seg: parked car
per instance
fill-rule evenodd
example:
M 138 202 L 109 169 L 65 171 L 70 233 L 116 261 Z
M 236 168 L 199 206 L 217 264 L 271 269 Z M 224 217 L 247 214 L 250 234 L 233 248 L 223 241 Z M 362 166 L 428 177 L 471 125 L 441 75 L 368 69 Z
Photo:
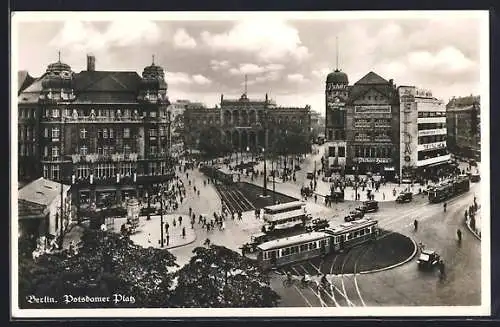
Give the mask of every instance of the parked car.
M 365 213 L 363 210 L 359 210 L 362 208 L 357 208 L 354 210 L 350 211 L 349 215 L 350 215 L 356 218 L 357 219 L 363 218 L 363 217 Z
M 423 250 L 420 255 L 417 261 L 417 262 L 419 269 L 432 269 L 439 264 L 440 260 L 440 255 L 433 250 Z
M 375 212 L 378 211 L 378 203 L 377 201 L 369 200 L 368 201 L 364 201 L 361 207 L 356 208 L 357 210 L 362 211 L 363 211 L 363 213 L 371 212 Z
M 319 231 L 329 227 L 329 223 L 328 220 L 319 218 L 315 218 L 306 225 L 306 230 L 309 231 Z
M 306 178 L 309 179 L 314 179 L 314 172 L 307 172 Z
M 396 201 L 396 202 L 400 203 L 411 202 L 412 200 L 412 192 L 402 192 L 397 196 Z
M 348 215 L 344 217 L 344 221 L 346 222 L 350 222 L 361 219 L 363 217 L 357 216 L 355 216 L 351 214 L 348 214 Z
M 258 233 L 251 235 L 251 237 L 250 242 L 249 242 L 245 244 L 241 247 L 242 251 L 248 253 L 253 253 L 258 245 L 265 242 L 269 240 L 269 236 L 265 233 Z
M 470 178 L 471 182 L 479 182 L 480 180 L 480 174 L 476 173 L 477 174 L 471 174 Z

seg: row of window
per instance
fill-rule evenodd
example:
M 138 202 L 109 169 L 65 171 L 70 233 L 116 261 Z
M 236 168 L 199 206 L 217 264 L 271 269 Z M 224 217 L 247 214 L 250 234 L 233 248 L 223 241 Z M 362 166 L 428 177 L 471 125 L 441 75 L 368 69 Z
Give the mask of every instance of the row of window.
M 133 113 L 138 114 L 137 110 L 127 109 L 99 109 L 95 110 L 89 109 L 75 109 L 76 113 L 78 117 L 82 117 L 94 115 L 97 117 L 110 117 L 108 118 L 117 117 L 130 118 Z M 73 109 L 60 109 L 55 108 L 51 109 L 46 109 L 44 113 L 44 117 L 48 118 L 50 117 L 55 118 L 59 118 L 61 114 L 65 117 L 71 117 L 73 114 Z M 148 115 L 149 117 L 156 118 L 157 116 L 157 111 L 150 111 Z M 160 111 L 160 117 L 167 117 L 167 111 Z M 34 116 L 34 110 L 33 112 L 33 118 Z
M 111 139 L 115 137 L 115 129 L 111 128 L 104 128 L 102 129 L 98 129 L 98 133 L 97 137 L 106 139 L 111 137 Z M 166 136 L 168 131 L 165 127 L 161 127 L 158 129 L 149 129 L 149 137 L 158 137 L 158 131 L 160 136 Z M 50 137 L 53 139 L 58 140 L 60 136 L 60 127 L 53 127 L 50 132 Z M 131 128 L 123 128 L 122 131 L 123 138 L 131 138 Z M 81 139 L 86 139 L 89 131 L 85 128 L 81 128 L 79 134 Z M 49 138 L 49 128 L 45 128 L 44 133 L 44 137 Z M 21 128 L 19 133 L 21 141 L 23 138 L 23 134 L 21 133 L 22 129 Z M 26 129 L 27 135 L 29 135 L 30 130 Z M 28 140 L 30 138 L 27 136 Z
M 133 175 L 137 168 L 135 163 L 122 163 L 118 164 L 110 163 L 100 163 L 95 165 L 93 170 L 89 164 L 81 164 L 77 165 L 76 170 L 76 178 L 79 179 L 89 178 L 92 173 L 94 178 L 106 178 L 115 177 L 118 173 L 122 176 L 133 176 Z M 150 162 L 148 165 L 150 175 L 164 175 L 170 172 L 170 166 L 165 162 Z
M 418 114 L 418 118 L 438 117 L 446 117 L 446 112 L 444 111 L 428 111 L 430 112 L 424 111 L 419 111 Z
M 418 138 L 418 143 L 421 144 L 434 143 L 439 142 L 446 141 L 447 137 L 446 135 L 433 135 L 429 136 L 422 136 Z
M 344 146 L 339 146 L 337 147 L 338 151 L 338 156 L 341 157 L 345 157 L 345 154 L 346 150 Z M 335 150 L 335 146 L 332 146 L 328 148 L 328 156 L 331 157 L 335 157 L 336 155 Z
M 447 149 L 435 149 L 437 150 L 424 151 L 419 151 L 418 154 L 418 159 L 419 161 L 433 158 L 447 155 L 449 153 Z
M 19 126 L 18 129 L 18 140 L 22 141 L 26 140 L 29 141 L 34 140 L 35 136 L 34 132 L 34 128 L 30 126 Z
M 277 258 L 304 252 L 312 251 L 319 248 L 326 248 L 328 245 L 328 237 L 326 239 L 295 245 L 280 249 L 267 251 L 263 251 L 263 260 L 269 260 L 272 258 Z
M 354 149 L 355 157 L 374 158 L 390 158 L 392 155 L 393 148 L 391 147 L 383 147 L 361 146 L 354 146 Z
M 34 144 L 30 145 L 20 144 L 19 147 L 18 151 L 20 156 L 31 156 L 36 154 L 36 145 Z
M 421 130 L 438 129 L 446 128 L 446 123 L 420 123 L 418 124 L 418 128 L 419 132 Z
M 19 109 L 19 118 L 35 118 L 36 116 L 36 109 L 24 108 L 23 109 Z

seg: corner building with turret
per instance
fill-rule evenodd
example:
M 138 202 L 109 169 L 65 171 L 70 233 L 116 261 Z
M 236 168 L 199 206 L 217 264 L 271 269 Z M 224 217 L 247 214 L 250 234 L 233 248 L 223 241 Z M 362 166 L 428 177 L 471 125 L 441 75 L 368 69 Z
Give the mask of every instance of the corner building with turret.
M 144 68 L 142 76 L 132 71 L 96 71 L 94 56 L 87 56 L 87 69 L 78 73 L 74 72 L 70 66 L 60 61 L 50 64 L 42 76 L 33 80 L 18 96 L 18 151 L 19 165 L 18 178 L 20 182 L 28 182 L 41 177 L 71 185 L 77 205 L 94 203 L 98 205 L 119 203 L 127 197 L 140 195 L 156 185 L 171 179 L 174 175 L 173 162 L 169 154 L 170 139 L 170 119 L 168 109 L 169 104 L 164 69 L 154 63 Z

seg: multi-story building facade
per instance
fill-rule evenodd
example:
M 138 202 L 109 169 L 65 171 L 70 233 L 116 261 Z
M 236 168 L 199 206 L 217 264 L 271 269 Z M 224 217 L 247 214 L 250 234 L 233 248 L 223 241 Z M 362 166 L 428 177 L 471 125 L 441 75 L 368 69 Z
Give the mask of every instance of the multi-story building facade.
M 70 66 L 59 61 L 49 65 L 43 75 L 22 91 L 18 98 L 19 122 L 19 179 L 42 177 L 74 185 L 75 198 L 84 202 L 99 202 L 103 199 L 119 202 L 128 194 L 136 194 L 144 189 L 173 177 L 172 161 L 169 154 L 170 132 L 169 102 L 163 68 L 154 64 L 145 67 L 141 77 L 136 72 L 114 71 L 96 71 L 94 56 L 87 56 L 87 70 L 75 74 Z
M 446 106 L 447 136 L 447 144 L 450 152 L 462 156 L 475 159 L 480 161 L 481 151 L 480 116 L 480 96 L 472 96 L 452 98 Z
M 185 144 L 192 148 L 200 148 L 200 144 L 207 142 L 217 144 L 228 152 L 248 152 L 257 153 L 275 146 L 281 135 L 294 135 L 301 140 L 304 147 L 302 154 L 310 150 L 311 136 L 310 107 L 291 108 L 279 107 L 268 96 L 263 100 L 253 100 L 248 98 L 245 93 L 238 99 L 226 99 L 221 95 L 220 107 L 212 108 L 191 108 L 186 110 L 184 114 L 186 130 L 185 137 Z
M 337 68 L 336 70 L 327 75 L 325 91 L 325 113 L 326 119 L 325 124 L 326 152 L 325 157 L 326 161 L 323 168 L 327 170 L 341 170 L 345 169 L 346 161 L 346 104 L 349 94 L 348 78 L 347 74 L 341 71 Z
M 205 108 L 204 104 L 197 102 L 192 102 L 188 100 L 178 100 L 170 104 L 169 108 L 171 123 L 171 145 L 170 145 L 172 154 L 179 155 L 183 153 L 184 147 L 184 111 L 188 109 L 200 109 Z
M 447 149 L 446 132 L 446 109 L 444 103 L 440 100 L 436 99 L 429 90 L 425 90 L 419 89 L 413 86 L 400 86 L 398 90 L 400 101 L 400 141 L 399 150 L 400 162 L 399 173 L 402 179 L 410 180 L 415 178 L 422 177 L 426 178 L 433 175 L 445 164 L 451 159 Z
M 399 157 L 397 151 L 399 143 L 399 102 L 396 87 L 392 80 L 387 81 L 373 72 L 370 72 L 349 88 L 349 95 L 346 105 L 346 130 L 347 152 L 346 172 L 355 174 L 374 173 L 379 173 L 389 178 L 395 177 L 395 170 L 399 165 Z

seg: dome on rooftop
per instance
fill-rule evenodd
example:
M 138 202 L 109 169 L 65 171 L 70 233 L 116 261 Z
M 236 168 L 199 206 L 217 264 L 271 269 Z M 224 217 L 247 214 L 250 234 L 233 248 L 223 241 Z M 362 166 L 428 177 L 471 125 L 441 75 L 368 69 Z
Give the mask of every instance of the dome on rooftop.
M 328 83 L 339 84 L 343 84 L 347 85 L 348 83 L 348 78 L 347 74 L 337 69 L 329 74 L 328 74 L 326 82 Z

